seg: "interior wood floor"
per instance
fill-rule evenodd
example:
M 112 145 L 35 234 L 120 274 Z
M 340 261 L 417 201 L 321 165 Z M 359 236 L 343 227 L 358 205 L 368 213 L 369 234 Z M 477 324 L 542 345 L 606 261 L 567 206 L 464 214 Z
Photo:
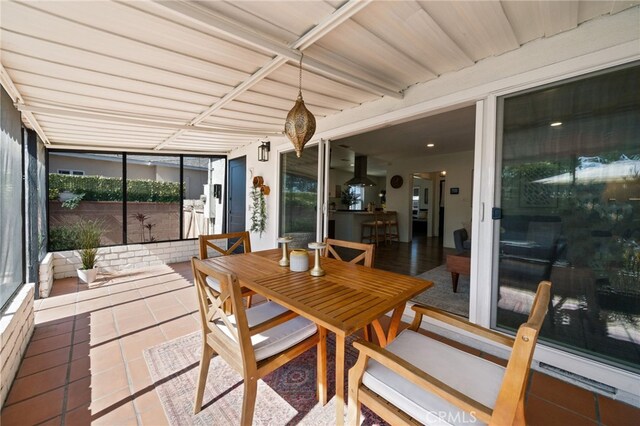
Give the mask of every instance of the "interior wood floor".
M 385 270 L 413 276 L 418 275 L 445 263 L 446 255 L 455 253 L 455 249 L 443 248 L 441 240 L 436 237 L 419 236 L 414 235 L 412 242 L 407 243 L 403 242 L 397 242 L 381 243 L 376 247 L 374 267 Z

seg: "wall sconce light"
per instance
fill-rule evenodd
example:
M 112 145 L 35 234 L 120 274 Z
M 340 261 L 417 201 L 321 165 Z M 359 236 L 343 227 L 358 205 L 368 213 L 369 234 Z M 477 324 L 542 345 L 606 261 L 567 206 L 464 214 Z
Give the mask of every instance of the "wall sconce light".
M 443 170 L 443 171 L 440 172 L 440 176 L 442 177 L 446 177 L 447 172 Z
M 258 148 L 258 161 L 263 162 L 267 162 L 269 159 L 270 145 L 270 141 L 262 141 L 260 146 Z

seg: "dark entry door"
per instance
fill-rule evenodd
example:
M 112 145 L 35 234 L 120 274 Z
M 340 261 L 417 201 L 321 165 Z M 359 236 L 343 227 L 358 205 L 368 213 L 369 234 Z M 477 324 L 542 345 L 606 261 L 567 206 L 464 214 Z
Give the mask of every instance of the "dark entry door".
M 235 158 L 229 161 L 229 185 L 227 209 L 227 232 L 237 232 L 244 231 L 246 227 L 246 156 Z

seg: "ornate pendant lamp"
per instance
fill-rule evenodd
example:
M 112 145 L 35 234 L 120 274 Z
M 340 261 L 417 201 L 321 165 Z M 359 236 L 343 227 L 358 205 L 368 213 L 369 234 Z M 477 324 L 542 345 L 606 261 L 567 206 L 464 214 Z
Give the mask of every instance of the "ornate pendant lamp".
M 297 157 L 301 157 L 304 146 L 311 138 L 315 132 L 316 126 L 315 117 L 305 106 L 301 91 L 302 73 L 302 64 L 303 54 L 301 53 L 299 68 L 299 91 L 297 99 L 294 106 L 287 115 L 286 119 L 284 132 L 291 141 L 295 149 Z

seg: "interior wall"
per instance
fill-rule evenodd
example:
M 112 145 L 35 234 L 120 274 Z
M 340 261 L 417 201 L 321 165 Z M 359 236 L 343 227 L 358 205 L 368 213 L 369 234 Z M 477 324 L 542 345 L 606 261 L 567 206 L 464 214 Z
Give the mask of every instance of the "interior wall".
M 471 222 L 471 205 L 472 173 L 474 157 L 473 150 L 465 152 L 436 156 L 411 158 L 400 161 L 394 161 L 388 170 L 388 176 L 399 175 L 403 177 L 404 183 L 402 187 L 395 189 L 389 186 L 387 192 L 387 209 L 398 211 L 400 241 L 406 242 L 411 240 L 409 223 L 412 219 L 411 205 L 413 190 L 411 183 L 413 174 L 425 170 L 447 170 L 444 199 L 445 207 L 445 216 L 443 246 L 454 248 L 453 235 L 453 230 L 460 228 L 463 224 Z M 459 188 L 459 193 L 455 195 L 450 193 L 450 188 Z M 436 222 L 437 218 L 434 218 L 434 226 Z M 438 180 L 434 186 L 438 186 Z

